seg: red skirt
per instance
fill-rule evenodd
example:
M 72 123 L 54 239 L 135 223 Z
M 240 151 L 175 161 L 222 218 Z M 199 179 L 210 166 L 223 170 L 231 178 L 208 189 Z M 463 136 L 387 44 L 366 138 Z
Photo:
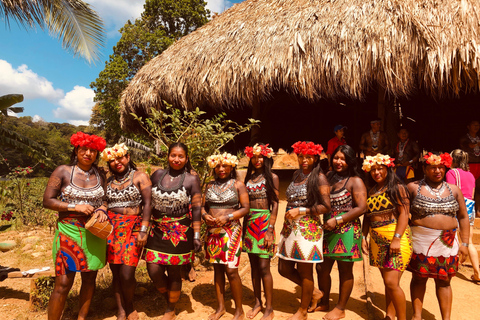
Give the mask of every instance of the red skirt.
M 107 239 L 107 262 L 111 264 L 121 264 L 131 266 L 137 266 L 140 258 L 142 248 L 137 247 L 137 238 L 142 219 L 141 216 L 124 215 L 110 211 L 108 211 L 108 215 L 113 225 L 113 231 Z

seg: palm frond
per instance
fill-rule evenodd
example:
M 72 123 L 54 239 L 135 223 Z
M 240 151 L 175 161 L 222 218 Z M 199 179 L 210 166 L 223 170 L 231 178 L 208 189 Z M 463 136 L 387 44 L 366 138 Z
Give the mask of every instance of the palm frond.
M 119 140 L 120 144 L 121 142 L 125 143 L 126 146 L 140 150 L 148 153 L 153 152 L 153 149 L 150 148 L 146 146 L 131 139 L 121 136 L 121 137 Z
M 22 102 L 24 98 L 22 94 L 10 94 L 6 95 L 0 96 L 0 111 L 5 115 L 7 115 L 7 110 L 9 107 L 12 111 L 17 113 L 19 113 L 13 109 L 18 109 L 16 108 L 10 108 L 14 104 Z M 22 110 L 18 112 L 23 112 L 23 108 L 20 108 L 22 109 Z
M 99 59 L 99 47 L 104 45 L 104 29 L 102 20 L 95 11 L 91 9 L 89 5 L 79 0 L 59 0 L 55 1 L 50 1 L 49 5 L 45 6 L 45 22 L 52 34 L 62 40 L 62 46 L 66 49 L 71 51 L 76 55 L 78 54 L 84 57 L 87 61 L 91 62 Z

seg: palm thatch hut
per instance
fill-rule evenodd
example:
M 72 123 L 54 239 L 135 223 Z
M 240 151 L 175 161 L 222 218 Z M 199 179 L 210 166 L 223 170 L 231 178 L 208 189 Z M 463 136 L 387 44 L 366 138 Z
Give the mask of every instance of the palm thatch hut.
M 223 110 L 248 107 L 253 108 L 253 117 L 261 118 L 263 105 L 292 95 L 300 103 L 315 104 L 331 101 L 346 99 L 354 104 L 368 100 L 379 117 L 385 118 L 384 99 L 404 99 L 420 92 L 436 99 L 477 91 L 480 85 L 480 0 L 393 0 L 389 1 L 365 0 L 245 0 L 226 11 L 201 28 L 179 40 L 162 54 L 152 60 L 140 70 L 123 93 L 121 101 L 121 127 L 133 131 L 137 126 L 130 113 L 148 117 L 150 108 L 161 108 L 163 100 L 182 108 L 202 107 Z

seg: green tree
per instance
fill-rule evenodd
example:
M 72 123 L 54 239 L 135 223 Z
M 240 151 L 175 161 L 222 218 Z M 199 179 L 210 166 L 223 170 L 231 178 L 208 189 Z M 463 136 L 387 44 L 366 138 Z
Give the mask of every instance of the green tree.
M 14 19 L 20 24 L 31 29 L 36 24 L 43 29 L 48 29 L 52 35 L 61 40 L 63 48 L 81 56 L 90 62 L 99 58 L 99 47 L 104 45 L 104 29 L 102 20 L 92 8 L 86 3 L 80 0 L 0 0 L 0 13 L 4 14 L 4 19 L 7 25 L 9 24 L 9 19 Z
M 119 107 L 120 95 L 137 72 L 151 59 L 160 54 L 179 38 L 191 32 L 206 23 L 209 17 L 209 10 L 205 8 L 206 4 L 205 0 L 147 0 L 144 6 L 144 11 L 139 19 L 132 23 L 128 21 L 120 30 L 121 38 L 113 49 L 113 53 L 106 62 L 104 70 L 100 72 L 99 77 L 90 85 L 95 91 L 95 99 L 98 103 L 93 112 L 90 124 L 105 130 L 105 137 L 109 140 L 117 140 L 126 133 L 120 128 Z

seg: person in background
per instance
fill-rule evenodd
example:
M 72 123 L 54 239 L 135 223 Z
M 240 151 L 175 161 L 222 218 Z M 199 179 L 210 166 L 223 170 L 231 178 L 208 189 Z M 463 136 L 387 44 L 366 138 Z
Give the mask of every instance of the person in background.
M 331 165 L 331 158 L 333 153 L 337 148 L 338 146 L 347 144 L 346 143 L 345 136 L 345 131 L 347 127 L 340 124 L 334 127 L 334 131 L 335 137 L 334 137 L 328 141 L 326 154 L 328 158 L 329 165 L 330 163 Z M 332 169 L 330 164 L 329 171 L 330 170 Z
M 399 140 L 394 149 L 393 153 L 395 160 L 395 172 L 399 179 L 406 183 L 406 182 L 411 181 L 415 177 L 414 173 L 414 169 L 417 165 L 420 154 L 420 150 L 418 145 L 416 142 L 409 138 L 409 131 L 405 128 L 401 128 L 397 134 Z
M 472 173 L 469 172 L 468 157 L 468 153 L 460 149 L 456 149 L 451 152 L 452 162 L 451 170 L 446 173 L 446 182 L 457 186 L 461 190 L 464 197 L 470 224 L 470 232 L 468 246 L 468 251 L 474 274 L 471 276 L 471 280 L 475 282 L 480 282 L 480 274 L 478 253 L 473 243 L 473 228 L 475 216 L 475 202 L 473 199 L 475 188 L 475 179 Z
M 370 122 L 371 130 L 365 133 L 361 136 L 360 147 L 365 156 L 374 156 L 379 153 L 386 154 L 389 149 L 389 142 L 387 136 L 384 132 L 380 131 L 381 125 L 381 119 L 375 119 Z
M 468 153 L 469 159 L 469 163 L 470 171 L 474 176 L 477 180 L 480 176 L 480 136 L 478 135 L 480 128 L 480 122 L 476 120 L 472 120 L 467 126 L 468 131 L 467 134 L 460 139 L 460 148 Z

